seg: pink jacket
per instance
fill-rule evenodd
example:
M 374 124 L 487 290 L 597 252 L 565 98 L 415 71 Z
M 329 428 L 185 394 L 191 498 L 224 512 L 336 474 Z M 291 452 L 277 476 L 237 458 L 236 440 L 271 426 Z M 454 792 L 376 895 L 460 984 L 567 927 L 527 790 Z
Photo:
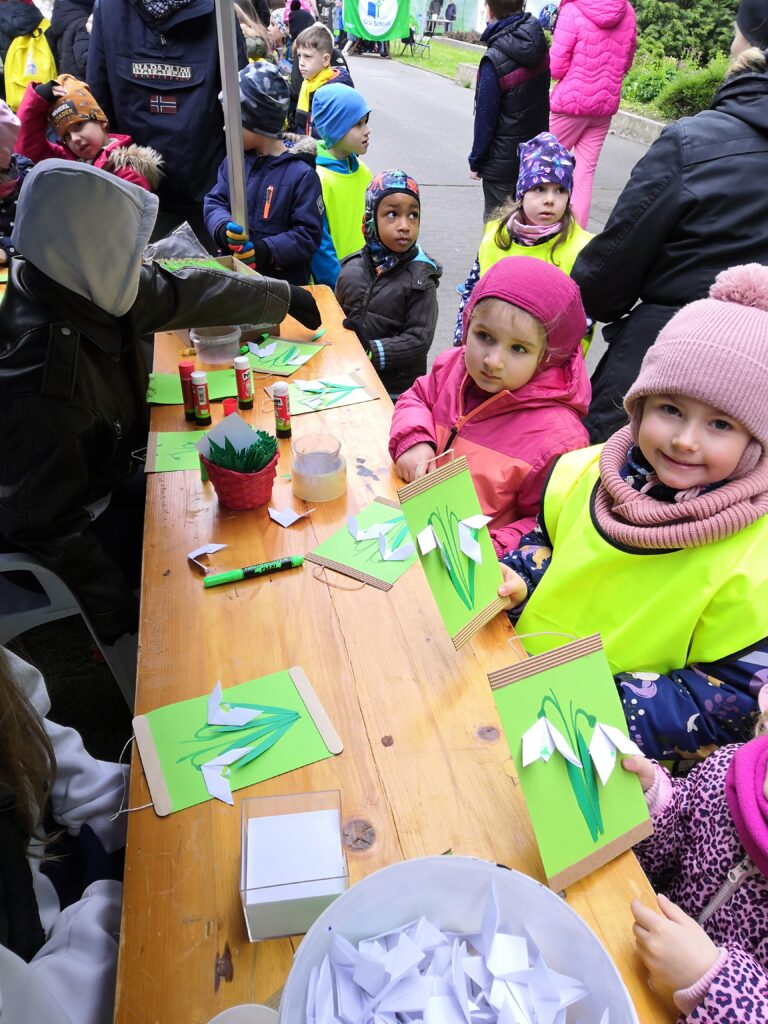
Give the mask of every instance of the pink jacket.
M 558 81 L 551 95 L 550 106 L 552 112 L 580 116 L 612 116 L 619 108 L 622 79 L 631 67 L 637 43 L 635 11 L 627 0 L 562 0 L 550 52 L 551 78 Z
M 418 442 L 428 442 L 440 453 L 452 448 L 456 456 L 466 455 L 483 513 L 492 517 L 491 534 L 498 556 L 517 547 L 520 538 L 534 528 L 544 485 L 553 459 L 566 452 L 587 446 L 589 436 L 581 423 L 592 394 L 580 350 L 567 365 L 547 368 L 520 389 L 488 396 L 477 387 L 466 372 L 463 347 L 446 350 L 436 359 L 430 374 L 421 377 L 397 400 L 391 425 L 389 451 L 394 461 Z

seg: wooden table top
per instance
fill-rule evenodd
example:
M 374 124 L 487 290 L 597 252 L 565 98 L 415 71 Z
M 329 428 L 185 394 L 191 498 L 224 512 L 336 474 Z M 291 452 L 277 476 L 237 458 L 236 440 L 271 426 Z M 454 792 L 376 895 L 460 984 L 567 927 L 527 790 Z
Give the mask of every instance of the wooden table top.
M 310 551 L 377 495 L 395 499 L 398 481 L 387 452 L 391 404 L 354 334 L 341 328 L 342 314 L 329 288 L 315 287 L 329 345 L 292 379 L 358 371 L 382 396 L 376 401 L 293 418 L 294 437 L 326 431 L 340 437 L 347 462 L 348 493 L 285 530 L 268 519 L 266 509 L 236 513 L 220 508 L 212 488 L 195 472 L 152 473 L 148 479 L 136 713 L 209 692 L 218 679 L 224 687 L 295 665 L 304 667 L 343 741 L 344 753 L 234 794 L 234 808 L 213 800 L 160 819 L 151 808 L 130 813 L 116 1010 L 117 1024 L 204 1024 L 230 1005 L 264 1001 L 283 985 L 298 938 L 248 943 L 239 892 L 240 802 L 244 797 L 340 789 L 351 883 L 394 861 L 449 851 L 505 864 L 544 881 L 542 866 L 485 674 L 521 657 L 508 619 L 501 614 L 458 652 L 454 650 L 420 569 L 414 565 L 388 593 L 307 564 L 301 570 L 206 590 L 186 559 L 187 551 L 214 540 L 229 546 L 210 560 L 219 569 Z M 621 972 L 643 1024 L 675 1020 L 675 1013 L 648 988 L 645 971 L 634 951 L 629 900 L 654 896 L 632 853 L 627 853 L 568 890 L 567 900 L 601 938 Z M 307 508 L 290 493 L 291 442 L 280 441 L 280 461 L 272 501 L 274 507 Z M 155 369 L 175 373 L 182 345 L 176 335 L 160 335 L 156 342 Z M 181 406 L 153 408 L 153 430 L 186 430 Z M 261 411 L 262 387 L 275 378 L 255 376 L 256 408 L 243 416 L 257 425 L 274 428 L 272 410 Z M 129 807 L 148 804 L 149 793 L 134 751 Z M 308 340 L 310 333 L 289 318 L 282 327 L 283 336 Z M 223 415 L 217 402 L 213 422 Z

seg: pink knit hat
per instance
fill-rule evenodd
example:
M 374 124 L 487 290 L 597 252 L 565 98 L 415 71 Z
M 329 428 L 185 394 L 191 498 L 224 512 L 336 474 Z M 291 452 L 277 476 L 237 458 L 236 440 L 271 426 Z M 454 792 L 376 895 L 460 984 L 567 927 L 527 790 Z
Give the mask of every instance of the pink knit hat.
M 768 454 L 768 319 L 768 267 L 753 263 L 728 269 L 718 274 L 707 298 L 693 302 L 681 309 L 662 330 L 644 358 L 638 377 L 625 396 L 624 403 L 635 438 L 640 424 L 644 397 L 653 394 L 684 395 L 712 406 L 738 421 L 751 433 L 754 439 L 747 447 L 733 476 L 742 477 L 756 466 L 761 455 Z
M 527 256 L 512 256 L 498 261 L 482 276 L 474 288 L 463 312 L 463 342 L 465 341 L 473 310 L 481 299 L 498 298 L 526 311 L 544 325 L 547 335 L 547 352 L 549 365 L 562 365 L 569 360 L 579 345 L 586 330 L 586 319 L 578 286 L 567 274 L 545 261 Z
M 10 164 L 21 122 L 6 103 L 0 99 L 0 169 L 6 169 Z

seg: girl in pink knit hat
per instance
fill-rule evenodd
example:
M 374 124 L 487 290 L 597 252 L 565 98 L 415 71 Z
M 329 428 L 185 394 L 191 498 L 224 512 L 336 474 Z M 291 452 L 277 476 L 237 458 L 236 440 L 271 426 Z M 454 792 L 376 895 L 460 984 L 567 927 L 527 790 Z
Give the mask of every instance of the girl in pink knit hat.
M 768 401 L 768 268 L 753 263 L 720 273 L 706 298 L 684 306 L 660 332 L 624 402 L 631 421 L 604 444 L 561 457 L 548 479 L 537 528 L 503 559 L 505 582 L 500 592 L 516 601 L 517 630 L 532 655 L 561 645 L 563 637 L 600 633 L 622 699 L 630 734 L 646 755 L 676 761 L 705 756 L 721 745 L 748 737 L 756 710 L 756 696 L 768 669 Z

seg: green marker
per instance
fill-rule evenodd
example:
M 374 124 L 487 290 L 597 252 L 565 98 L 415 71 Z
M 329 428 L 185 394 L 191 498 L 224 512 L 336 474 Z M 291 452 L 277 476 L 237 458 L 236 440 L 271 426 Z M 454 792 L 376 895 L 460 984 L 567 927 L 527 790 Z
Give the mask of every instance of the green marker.
M 204 587 L 207 588 L 260 576 L 271 574 L 303 565 L 304 560 L 303 556 L 295 555 L 226 572 L 207 576 L 203 579 Z
M 326 328 L 322 327 L 315 332 L 310 339 L 310 342 L 314 342 L 320 339 L 326 332 Z

